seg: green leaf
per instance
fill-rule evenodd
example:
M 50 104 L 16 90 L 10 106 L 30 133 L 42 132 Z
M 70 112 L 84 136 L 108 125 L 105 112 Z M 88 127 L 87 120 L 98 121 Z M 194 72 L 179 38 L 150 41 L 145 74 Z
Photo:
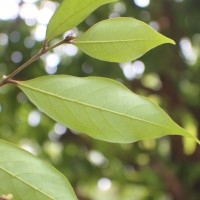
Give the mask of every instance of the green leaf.
M 47 28 L 46 39 L 47 41 L 50 40 L 55 37 L 62 34 L 81 23 L 84 20 L 96 9 L 100 6 L 104 4 L 114 2 L 118 0 L 63 0 L 63 2 L 62 3 L 53 16 L 50 21 Z
M 69 183 L 64 176 L 50 165 L 36 158 L 30 153 L 15 146 L 5 141 L 1 140 L 0 141 L 0 196 L 10 194 L 12 194 L 14 200 L 77 200 L 74 192 Z
M 42 77 L 27 81 L 18 82 L 18 85 L 35 105 L 41 110 L 56 121 L 66 126 L 79 132 L 84 133 L 94 138 L 106 141 L 120 143 L 127 143 L 140 140 L 156 138 L 168 135 L 181 135 L 191 137 L 197 141 L 197 139 L 173 122 L 159 107 L 146 99 L 133 93 L 121 84 L 112 80 L 104 78 L 96 78 L 92 77 L 84 78 L 73 77 L 73 76 L 60 75 L 58 76 L 50 76 Z
M 146 52 L 155 47 L 165 43 L 169 43 L 174 44 L 174 41 L 162 35 L 146 24 L 138 20 L 132 18 L 128 18 L 124 17 L 125 18 L 114 18 L 99 22 L 78 38 L 73 42 L 77 46 L 87 54 L 95 58 L 106 61 L 115 62 L 125 62 L 134 60 L 140 57 L 146 53 Z

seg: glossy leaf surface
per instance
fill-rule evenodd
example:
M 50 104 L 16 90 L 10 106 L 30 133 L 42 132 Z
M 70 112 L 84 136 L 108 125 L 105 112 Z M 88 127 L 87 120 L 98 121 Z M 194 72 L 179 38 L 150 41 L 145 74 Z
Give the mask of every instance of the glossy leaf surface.
M 46 36 L 46 40 L 50 40 L 55 37 L 62 34 L 76 26 L 84 20 L 96 9 L 100 6 L 104 4 L 114 2 L 118 0 L 63 0 L 62 4 L 60 6 L 55 13 L 51 19 L 48 25 Z
M 96 77 L 81 78 L 63 75 L 58 76 L 47 76 L 23 82 L 18 82 L 18 86 L 22 89 L 33 103 L 41 110 L 56 121 L 66 126 L 79 132 L 84 133 L 94 138 L 101 140 L 112 142 L 127 143 L 141 140 L 161 137 L 167 135 L 181 135 L 190 137 L 196 140 L 193 136 L 188 133 L 171 120 L 160 108 L 145 98 L 144 98 L 133 93 L 118 82 L 104 78 L 94 78 Z
M 13 196 L 13 200 L 67 200 L 77 200 L 77 199 L 69 183 L 64 176 L 50 165 L 36 158 L 30 153 L 11 144 L 5 141 L 1 140 L 0 141 L 0 196 L 10 194 Z
M 162 35 L 146 24 L 138 20 L 132 18 L 128 18 L 124 17 L 125 18 L 114 18 L 99 22 L 78 38 L 74 42 L 74 44 L 84 51 L 84 52 L 92 57 L 102 60 L 106 61 L 115 62 L 125 62 L 134 60 L 145 54 L 146 52 L 155 47 L 165 43 L 169 43 L 174 44 L 174 41 Z

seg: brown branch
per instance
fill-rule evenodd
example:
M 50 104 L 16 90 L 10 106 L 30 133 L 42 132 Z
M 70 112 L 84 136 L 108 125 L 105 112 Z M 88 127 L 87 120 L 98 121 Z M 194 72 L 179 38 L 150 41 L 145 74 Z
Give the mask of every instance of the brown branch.
M 4 74 L 3 79 L 0 83 L 0 87 L 10 82 L 11 79 L 19 73 L 26 68 L 36 60 L 49 51 L 65 43 L 72 43 L 75 38 L 76 37 L 72 37 L 74 36 L 70 34 L 69 36 L 68 36 L 63 40 L 59 42 L 52 46 L 48 47 L 47 45 L 47 41 L 45 40 L 44 42 L 43 49 L 34 56 L 27 61 L 27 62 L 22 65 L 9 75 L 7 76 L 5 76 Z

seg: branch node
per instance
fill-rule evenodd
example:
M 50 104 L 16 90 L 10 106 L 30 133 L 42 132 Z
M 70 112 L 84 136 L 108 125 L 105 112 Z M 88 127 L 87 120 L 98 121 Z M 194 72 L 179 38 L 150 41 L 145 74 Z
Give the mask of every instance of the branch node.
M 72 34 L 74 33 L 70 33 L 70 34 L 66 36 L 64 40 L 66 44 L 67 43 L 71 43 L 69 44 L 73 43 L 73 41 L 76 37 Z
M 41 51 L 46 51 L 48 49 L 47 40 L 44 41 L 43 50 Z

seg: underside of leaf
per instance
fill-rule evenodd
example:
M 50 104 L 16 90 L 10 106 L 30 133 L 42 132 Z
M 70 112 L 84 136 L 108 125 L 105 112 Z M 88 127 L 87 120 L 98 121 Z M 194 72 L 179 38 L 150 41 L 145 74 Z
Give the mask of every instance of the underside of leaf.
M 77 199 L 73 190 L 69 183 L 63 175 L 51 166 L 36 158 L 31 154 L 26 151 L 19 148 L 5 141 L 1 140 L 0 141 L 0 196 L 4 194 L 12 194 L 14 200 L 73 200 L 77 200 Z
M 43 77 L 23 82 L 19 82 L 18 85 L 26 94 L 33 103 L 41 110 L 56 121 L 66 126 L 79 132 L 84 133 L 94 138 L 106 141 L 113 142 L 128 143 L 140 140 L 156 138 L 168 135 L 181 135 L 193 138 L 197 141 L 196 138 L 180 127 L 162 110 L 156 105 L 144 98 L 133 93 L 118 82 L 108 79 L 91 77 L 87 78 L 83 78 L 62 75 L 58 76 L 53 76 Z
M 92 27 L 86 32 L 74 41 L 74 44 L 77 46 L 87 54 L 95 58 L 106 61 L 113 62 L 125 62 L 134 60 L 140 57 L 153 48 L 165 43 L 169 43 L 174 44 L 174 41 L 162 35 L 146 24 L 138 20 L 132 18 L 122 17 L 124 18 L 114 18 L 102 21 L 98 23 Z

